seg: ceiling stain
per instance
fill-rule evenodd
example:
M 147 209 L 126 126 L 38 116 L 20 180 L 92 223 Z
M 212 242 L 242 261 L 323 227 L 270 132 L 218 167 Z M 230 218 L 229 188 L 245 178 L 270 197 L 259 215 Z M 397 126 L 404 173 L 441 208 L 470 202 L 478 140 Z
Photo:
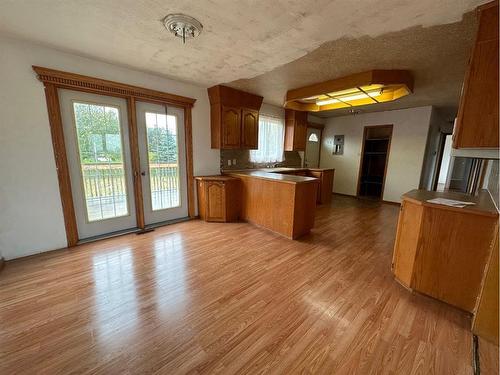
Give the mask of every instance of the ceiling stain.
M 264 96 L 266 103 L 282 106 L 288 90 L 373 69 L 401 69 L 410 70 L 414 76 L 415 85 L 413 94 L 392 102 L 356 107 L 364 112 L 368 112 L 434 105 L 449 117 L 453 117 L 458 107 L 459 96 L 476 30 L 477 22 L 474 12 L 470 12 L 464 16 L 462 21 L 450 24 L 427 27 L 418 26 L 395 32 L 387 33 L 376 37 L 344 38 L 324 43 L 320 47 L 300 58 L 251 79 L 241 79 L 229 83 L 230 86 Z M 349 112 L 346 108 L 333 111 L 318 112 L 317 115 L 324 117 L 345 115 Z

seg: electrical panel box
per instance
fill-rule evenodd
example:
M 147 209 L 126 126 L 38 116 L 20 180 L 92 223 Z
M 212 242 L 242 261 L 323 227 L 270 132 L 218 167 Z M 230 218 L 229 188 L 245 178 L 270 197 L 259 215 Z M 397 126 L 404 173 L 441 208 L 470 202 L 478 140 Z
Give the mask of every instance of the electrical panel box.
M 344 147 L 344 135 L 334 135 L 334 142 L 332 155 L 343 155 Z

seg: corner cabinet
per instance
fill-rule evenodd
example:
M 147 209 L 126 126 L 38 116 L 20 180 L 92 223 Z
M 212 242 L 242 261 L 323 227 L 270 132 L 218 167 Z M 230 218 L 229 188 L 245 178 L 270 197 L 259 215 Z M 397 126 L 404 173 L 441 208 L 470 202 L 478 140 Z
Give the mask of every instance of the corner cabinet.
M 198 204 L 198 210 L 201 219 L 210 222 L 232 222 L 238 220 L 240 213 L 240 206 L 239 202 L 240 192 L 240 179 L 227 176 L 203 176 L 201 177 L 196 177 L 197 182 Z
M 306 146 L 307 130 L 307 112 L 292 110 L 294 109 L 285 109 L 285 151 L 304 151 Z
M 258 149 L 258 143 L 259 113 L 263 98 L 262 97 L 224 86 L 218 85 L 208 89 L 208 93 L 210 102 L 211 120 L 211 147 L 214 149 Z
M 453 148 L 499 148 L 499 142 L 499 19 L 499 9 L 498 0 L 478 7 L 479 25 L 475 43 L 469 63 L 462 92 L 457 119 L 453 136 Z

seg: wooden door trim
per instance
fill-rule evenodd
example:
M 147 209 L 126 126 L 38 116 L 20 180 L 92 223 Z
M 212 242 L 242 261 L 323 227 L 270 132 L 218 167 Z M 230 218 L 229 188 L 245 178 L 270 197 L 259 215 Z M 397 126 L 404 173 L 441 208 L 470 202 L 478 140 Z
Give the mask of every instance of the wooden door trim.
M 188 196 L 188 213 L 191 218 L 195 217 L 194 208 L 194 196 L 192 130 L 192 118 L 191 111 L 196 99 L 176 95 L 102 79 L 36 66 L 32 66 L 33 70 L 37 73 L 37 78 L 44 84 L 48 115 L 57 173 L 68 247 L 76 246 L 78 242 L 78 232 L 66 151 L 60 105 L 58 97 L 58 89 L 66 89 L 122 98 L 126 99 L 127 104 L 128 122 L 134 184 L 134 197 L 136 205 L 137 227 L 144 228 L 144 212 L 140 174 L 140 160 L 138 146 L 136 111 L 135 104 L 137 100 L 159 104 L 176 106 L 184 109 L 184 124 L 186 137 L 186 161 Z
M 190 218 L 195 218 L 195 200 L 194 193 L 195 185 L 193 169 L 193 156 L 192 133 L 192 119 L 191 106 L 187 107 L 184 107 L 184 115 L 185 137 L 186 163 L 187 178 L 188 208 L 188 214 Z
M 380 200 L 383 200 L 387 170 L 390 153 L 390 148 L 392 140 L 393 128 L 393 124 L 385 124 L 383 125 L 379 125 L 365 126 L 363 132 L 362 146 L 361 153 L 360 161 L 358 169 L 358 180 L 357 185 L 356 196 L 359 196 L 359 192 L 361 184 L 362 168 L 363 161 L 364 157 L 364 151 L 367 131 L 371 128 L 378 128 L 383 127 L 391 129 L 391 133 L 389 139 L 384 170 L 384 174 L 382 183 L 381 194 Z
M 129 130 L 129 138 L 131 158 L 131 163 L 133 180 L 136 215 L 136 222 L 139 229 L 145 229 L 144 205 L 143 202 L 142 181 L 140 171 L 141 169 L 138 136 L 137 118 L 136 109 L 136 99 L 130 96 L 127 100 L 128 126 Z
M 182 107 L 194 105 L 196 99 L 175 95 L 154 90 L 88 76 L 72 73 L 41 67 L 37 66 L 33 66 L 33 70 L 37 73 L 39 80 L 45 83 L 51 83 L 60 88 L 64 88 L 95 93 L 104 95 L 117 96 L 126 98 L 131 97 L 145 101 L 150 101 L 163 103 Z
M 68 248 L 74 246 L 78 243 L 78 235 L 75 211 L 73 201 L 72 190 L 67 157 L 64 136 L 63 127 L 60 109 L 60 105 L 56 86 L 50 83 L 45 83 L 45 94 L 47 106 L 52 142 L 57 174 L 62 207 Z

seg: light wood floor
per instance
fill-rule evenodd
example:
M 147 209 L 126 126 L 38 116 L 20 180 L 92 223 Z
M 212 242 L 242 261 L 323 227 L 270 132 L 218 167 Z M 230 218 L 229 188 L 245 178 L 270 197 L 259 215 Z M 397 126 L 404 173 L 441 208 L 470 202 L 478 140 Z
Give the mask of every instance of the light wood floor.
M 391 256 L 399 207 L 375 202 L 359 202 L 351 198 L 335 196 L 331 206 L 319 208 L 314 233 L 299 241 L 292 241 L 245 223 L 221 224 L 192 221 L 161 228 L 145 235 L 130 235 L 10 262 L 0 275 L 0 374 L 132 373 L 139 374 L 215 373 L 282 374 L 306 373 L 331 374 L 471 374 L 471 338 L 468 315 L 446 305 L 425 297 L 411 294 L 394 281 L 390 271 Z

